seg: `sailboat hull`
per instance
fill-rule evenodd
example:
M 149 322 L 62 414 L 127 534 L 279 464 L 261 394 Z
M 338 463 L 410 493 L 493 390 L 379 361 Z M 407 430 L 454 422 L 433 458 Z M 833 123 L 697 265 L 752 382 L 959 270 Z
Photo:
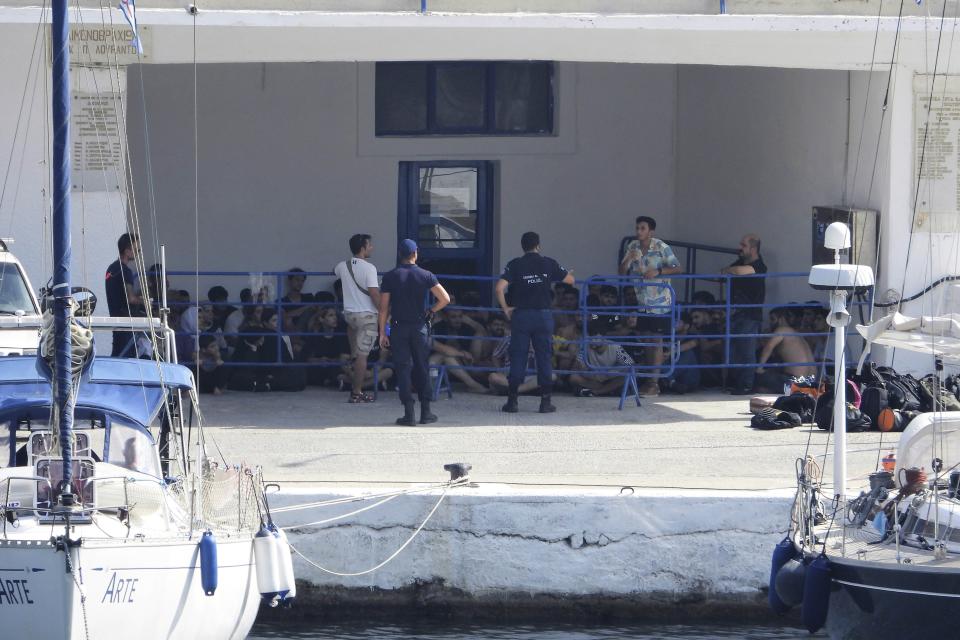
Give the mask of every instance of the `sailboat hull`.
M 71 550 L 70 563 L 74 571 L 67 571 L 67 557 L 48 542 L 0 541 L 0 612 L 4 637 L 28 638 L 32 640 L 82 640 L 113 637 L 128 633 L 139 640 L 207 639 L 242 640 L 250 630 L 259 606 L 252 541 L 249 537 L 218 540 L 217 559 L 218 585 L 214 596 L 203 595 L 198 537 L 191 540 L 152 541 L 134 540 L 87 540 Z
M 895 637 L 899 638 L 924 637 L 928 634 L 938 634 L 942 637 L 953 637 L 956 632 L 956 622 L 960 615 L 960 568 L 912 566 L 908 564 L 881 564 L 841 558 L 831 558 L 832 588 L 827 626 L 830 637 L 851 640 L 866 638 Z

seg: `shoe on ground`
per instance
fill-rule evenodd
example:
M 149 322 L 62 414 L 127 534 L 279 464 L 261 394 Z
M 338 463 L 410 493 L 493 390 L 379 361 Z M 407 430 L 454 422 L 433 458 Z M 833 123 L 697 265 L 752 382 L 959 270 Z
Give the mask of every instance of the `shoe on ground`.
M 658 384 L 655 382 L 647 382 L 639 387 L 638 392 L 641 396 L 655 397 L 659 395 L 660 391 Z
M 576 397 L 592 397 L 595 395 L 591 389 L 580 387 L 576 392 Z
M 540 404 L 538 411 L 543 414 L 556 412 L 557 410 L 556 406 L 552 404 L 549 398 L 542 398 Z
M 518 413 L 519 411 L 518 401 L 517 398 L 510 398 L 502 407 L 502 412 L 513 413 Z
M 421 412 L 419 424 L 429 424 L 434 423 L 438 421 L 438 416 L 430 412 Z
M 404 416 L 399 418 L 395 422 L 396 424 L 402 426 L 417 426 L 417 421 L 415 417 L 410 417 Z

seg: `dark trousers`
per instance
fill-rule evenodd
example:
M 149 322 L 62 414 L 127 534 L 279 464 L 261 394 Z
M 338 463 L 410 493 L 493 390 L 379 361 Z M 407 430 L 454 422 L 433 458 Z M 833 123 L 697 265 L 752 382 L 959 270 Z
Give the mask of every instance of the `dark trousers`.
M 521 309 L 514 309 L 511 321 L 511 335 L 509 348 L 510 360 L 510 370 L 508 378 L 510 392 L 515 393 L 525 378 L 528 360 L 529 348 L 532 340 L 534 350 L 538 381 L 542 396 L 552 393 L 552 350 L 551 345 L 554 328 L 554 320 L 550 310 Z
M 391 325 L 390 344 L 397 375 L 400 401 L 405 405 L 414 401 L 411 386 L 411 381 L 417 390 L 421 401 L 429 402 L 432 396 L 432 391 L 429 384 L 428 363 L 429 348 L 427 340 L 427 329 L 424 323 L 396 323 Z
M 746 337 L 742 338 L 731 338 L 730 351 L 730 362 L 736 364 L 755 364 L 758 341 L 758 337 Z M 734 314 L 730 320 L 731 334 L 759 334 L 761 327 L 761 320 L 750 317 L 743 314 Z M 734 387 L 741 390 L 752 389 L 755 381 L 755 366 L 733 368 L 732 374 Z

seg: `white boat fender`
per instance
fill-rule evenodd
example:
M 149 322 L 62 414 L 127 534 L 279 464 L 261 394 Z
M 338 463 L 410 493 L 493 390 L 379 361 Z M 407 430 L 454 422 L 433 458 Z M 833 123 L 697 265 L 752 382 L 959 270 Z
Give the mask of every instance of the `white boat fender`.
M 823 627 L 826 621 L 829 607 L 831 584 L 831 572 L 830 563 L 827 557 L 821 554 L 808 565 L 804 582 L 803 599 L 801 610 L 801 618 L 803 625 L 813 634 Z
M 201 572 L 201 582 L 204 593 L 208 596 L 213 596 L 217 588 L 218 579 L 217 552 L 216 540 L 212 532 L 208 530 L 204 532 L 200 540 L 199 545 Z
M 253 540 L 258 591 L 265 603 L 272 607 L 278 606 L 283 597 L 282 593 L 280 558 L 277 548 L 280 544 L 278 538 L 265 526 L 261 526 Z
M 775 581 L 775 588 L 776 594 L 786 607 L 790 608 L 802 604 L 806 567 L 799 558 L 791 558 L 778 571 Z
M 768 602 L 771 609 L 778 614 L 785 614 L 789 609 L 791 605 L 787 604 L 780 598 L 776 588 L 777 577 L 782 567 L 790 560 L 795 558 L 797 554 L 794 544 L 788 537 L 786 537 L 776 545 L 772 556 L 771 569 L 768 587 Z
M 281 590 L 283 603 L 287 605 L 291 604 L 297 593 L 293 565 L 291 549 L 285 532 L 271 523 L 270 528 L 274 536 L 277 538 L 278 544 L 274 547 L 278 554 L 280 570 L 280 576 L 281 588 L 287 592 L 283 593 Z

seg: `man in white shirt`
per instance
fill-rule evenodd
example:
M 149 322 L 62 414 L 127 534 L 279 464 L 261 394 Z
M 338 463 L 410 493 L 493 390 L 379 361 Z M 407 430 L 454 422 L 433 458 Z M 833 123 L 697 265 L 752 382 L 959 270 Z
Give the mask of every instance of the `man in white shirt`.
M 343 294 L 344 316 L 348 326 L 348 336 L 353 359 L 352 376 L 352 391 L 349 403 L 364 403 L 373 402 L 373 397 L 363 392 L 362 387 L 367 366 L 368 355 L 378 340 L 378 308 L 380 300 L 379 284 L 376 267 L 366 259 L 372 254 L 373 248 L 371 236 L 367 234 L 355 234 L 348 241 L 353 258 L 337 264 L 334 271 L 341 281 Z

